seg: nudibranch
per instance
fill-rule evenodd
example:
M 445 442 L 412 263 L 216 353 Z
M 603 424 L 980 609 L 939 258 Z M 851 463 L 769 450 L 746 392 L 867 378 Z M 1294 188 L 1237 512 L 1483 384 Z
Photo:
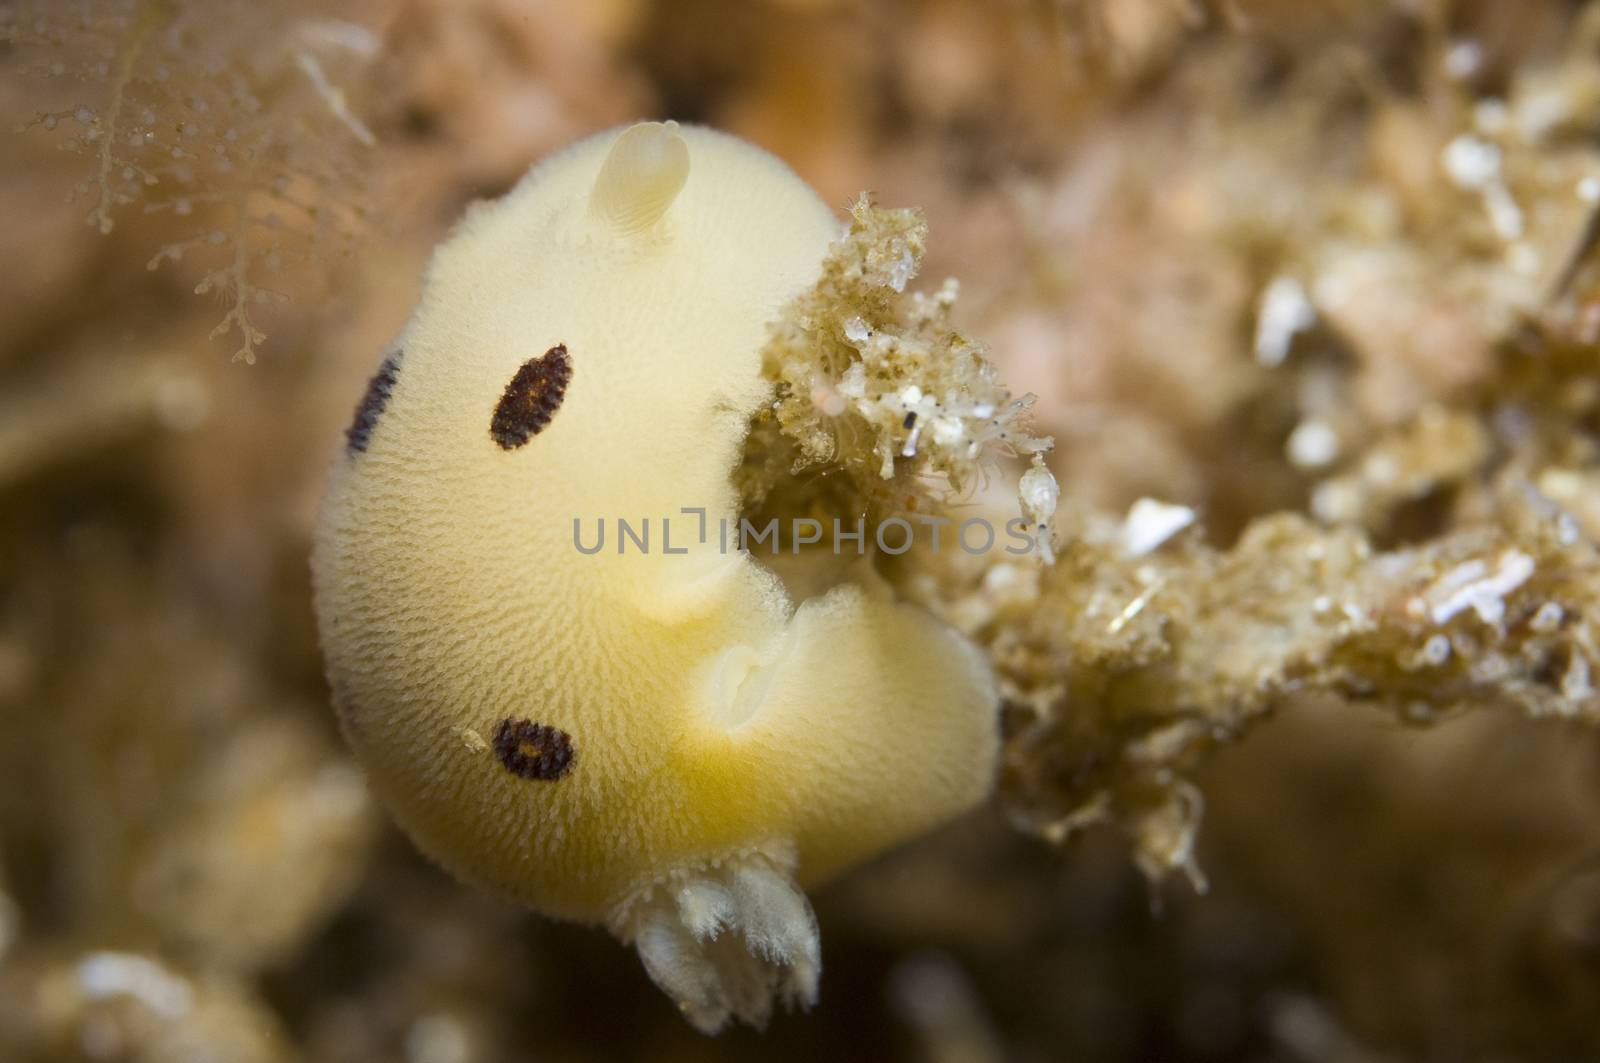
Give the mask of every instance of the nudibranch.
M 760 1025 L 776 999 L 805 1007 L 815 1000 L 820 969 L 819 931 L 803 890 L 980 802 L 993 785 L 997 694 L 987 662 L 966 640 L 856 565 L 808 597 L 753 555 L 681 529 L 738 520 L 740 500 L 732 482 L 751 417 L 771 398 L 760 357 L 769 324 L 792 296 L 814 281 L 841 222 L 785 164 L 741 140 L 704 128 L 646 123 L 589 137 L 537 166 L 502 200 L 473 209 L 431 259 L 419 303 L 356 410 L 319 519 L 313 555 L 316 609 L 335 707 L 372 787 L 421 849 L 454 874 L 557 918 L 602 924 L 637 949 L 648 972 L 699 1028 L 713 1032 L 732 1017 Z M 682 514 L 668 549 L 576 550 L 574 522 Z

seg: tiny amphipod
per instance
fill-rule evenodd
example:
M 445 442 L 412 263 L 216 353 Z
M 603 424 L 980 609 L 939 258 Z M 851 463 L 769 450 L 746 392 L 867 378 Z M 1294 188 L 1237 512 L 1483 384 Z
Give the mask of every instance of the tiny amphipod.
M 802 886 L 813 885 L 980 802 L 991 789 L 997 747 L 994 680 L 979 651 L 865 572 L 803 598 L 750 553 L 721 549 L 716 532 L 665 551 L 575 550 L 573 521 L 655 518 L 702 510 L 709 525 L 740 515 L 733 476 L 751 416 L 770 396 L 760 368 L 767 328 L 790 297 L 815 281 L 840 221 L 797 176 L 763 150 L 709 129 L 648 122 L 595 135 L 539 164 L 504 199 L 474 209 L 434 254 L 416 310 L 359 405 L 320 514 L 312 557 L 316 611 L 336 708 L 372 787 L 423 851 L 456 874 L 554 917 L 602 924 L 637 949 L 649 973 L 701 1030 L 715 1030 L 734 1017 L 760 1025 L 776 999 L 807 1006 L 817 997 L 819 934 Z

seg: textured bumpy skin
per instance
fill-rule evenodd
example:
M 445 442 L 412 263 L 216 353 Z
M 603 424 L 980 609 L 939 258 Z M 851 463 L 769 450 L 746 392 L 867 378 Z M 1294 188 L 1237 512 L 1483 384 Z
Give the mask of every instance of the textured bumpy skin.
M 800 603 L 754 558 L 718 548 L 717 521 L 739 518 L 731 477 L 750 415 L 769 394 L 759 369 L 766 328 L 788 298 L 814 280 L 839 221 L 781 162 L 743 142 L 707 129 L 647 124 L 586 139 L 537 167 L 503 200 L 474 209 L 432 259 L 419 305 L 361 404 L 322 511 L 313 558 L 316 605 L 336 708 L 375 789 L 423 850 L 458 874 L 555 916 L 604 923 L 639 946 L 653 975 L 704 1029 L 734 1014 L 759 1022 L 774 992 L 806 1000 L 815 987 L 815 933 L 803 897 L 784 898 L 785 883 L 818 881 L 979 801 L 990 788 L 996 744 L 992 677 L 972 646 L 922 612 L 898 603 L 867 574 Z M 651 518 L 650 552 L 575 549 L 574 518 L 591 545 L 597 520 Z M 745 934 L 749 957 L 700 963 L 679 953 L 723 949 L 722 930 Z M 788 981 L 741 968 L 752 963 L 791 967 Z M 673 515 L 671 555 L 661 540 L 661 517 Z

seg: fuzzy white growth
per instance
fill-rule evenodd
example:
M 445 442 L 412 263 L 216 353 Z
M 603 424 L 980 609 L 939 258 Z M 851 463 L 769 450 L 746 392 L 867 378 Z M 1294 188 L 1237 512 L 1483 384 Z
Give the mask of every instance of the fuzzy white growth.
M 88 998 L 95 999 L 123 996 L 133 998 L 163 1019 L 178 1019 L 187 1014 L 193 1005 L 193 993 L 188 983 L 159 964 L 137 954 L 104 951 L 90 954 L 79 963 L 76 970 L 78 987 Z
M 686 182 L 689 170 L 688 148 L 675 122 L 659 123 L 638 123 L 617 137 L 596 179 L 590 201 L 591 211 L 610 220 L 619 229 L 626 232 L 641 232 L 655 225 L 671 206 Z
M 1280 276 L 1272 281 L 1261 295 L 1254 345 L 1257 360 L 1263 366 L 1274 367 L 1282 364 L 1287 357 L 1295 337 L 1316 325 L 1316 310 L 1303 286 L 1294 277 Z
M 1122 546 L 1127 556 L 1138 557 L 1151 553 L 1177 534 L 1194 523 L 1197 515 L 1190 507 L 1165 503 L 1149 498 L 1140 498 L 1131 508 L 1122 529 Z
M 817 924 L 807 899 L 781 864 L 755 852 L 668 878 L 630 907 L 618 935 L 632 940 L 651 979 L 676 1002 L 687 1019 L 704 1033 L 716 1033 L 732 1018 L 759 1028 L 765 1025 L 776 998 L 788 1006 L 806 1008 L 816 1003 L 820 967 L 820 944 Z
M 1471 608 L 1485 624 L 1499 623 L 1505 614 L 1505 597 L 1525 582 L 1534 572 L 1535 564 L 1532 558 L 1518 550 L 1512 549 L 1502 553 L 1492 572 L 1485 561 L 1477 559 L 1459 565 L 1438 579 L 1418 601 L 1414 611 L 1423 607 L 1434 623 L 1445 624 L 1458 614 Z
M 1291 462 L 1301 469 L 1325 468 L 1339 457 L 1340 441 L 1336 431 L 1325 422 L 1315 419 L 1307 419 L 1299 424 L 1290 435 L 1285 448 Z

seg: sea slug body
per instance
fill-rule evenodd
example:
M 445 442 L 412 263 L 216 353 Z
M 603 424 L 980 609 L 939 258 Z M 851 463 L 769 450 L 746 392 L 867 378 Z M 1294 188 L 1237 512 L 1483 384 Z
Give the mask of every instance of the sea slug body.
M 734 1017 L 761 1024 L 776 999 L 811 1004 L 821 967 L 817 928 L 802 887 L 817 883 L 980 802 L 991 788 L 997 742 L 994 681 L 979 652 L 951 629 L 903 602 L 866 569 L 806 598 L 750 554 L 719 549 L 715 533 L 681 552 L 574 550 L 572 522 L 704 510 L 711 523 L 740 514 L 732 477 L 751 416 L 769 398 L 760 356 L 770 320 L 817 275 L 840 221 L 779 161 L 740 140 L 702 128 L 646 123 L 593 136 L 540 164 L 503 200 L 474 209 L 435 253 L 418 307 L 358 408 L 321 512 L 312 560 L 317 612 L 336 707 L 371 785 L 420 848 L 452 872 L 551 916 L 601 924 L 637 947 L 648 971 L 700 1029 L 715 1030 Z

